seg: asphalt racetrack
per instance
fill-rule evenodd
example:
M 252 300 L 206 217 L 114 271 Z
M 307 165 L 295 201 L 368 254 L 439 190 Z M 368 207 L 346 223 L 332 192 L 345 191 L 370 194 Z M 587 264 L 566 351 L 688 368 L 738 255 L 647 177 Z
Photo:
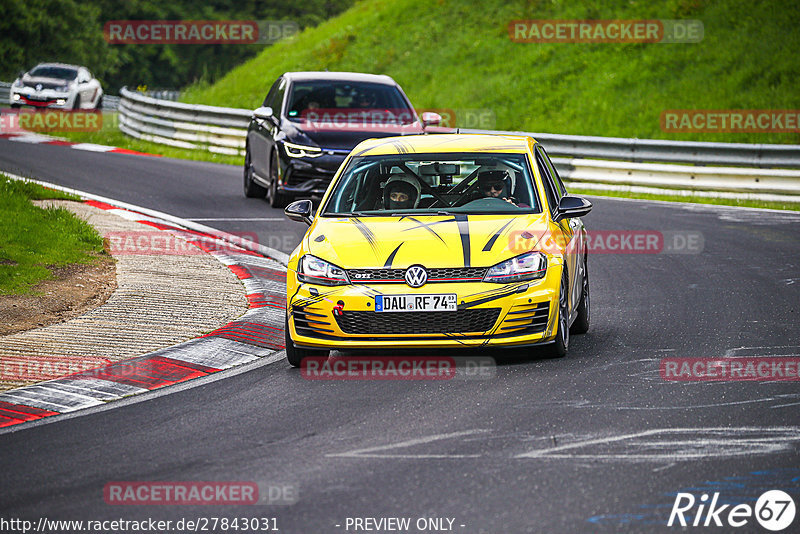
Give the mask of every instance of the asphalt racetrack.
M 441 381 L 308 381 L 283 360 L 139 402 L 0 434 L 0 517 L 84 520 L 266 517 L 285 533 L 356 532 L 354 518 L 411 518 L 411 531 L 448 531 L 468 533 L 680 531 L 666 526 L 677 493 L 720 494 L 719 501 L 752 504 L 767 489 L 782 489 L 800 503 L 800 382 L 794 381 L 675 381 L 662 378 L 663 358 L 782 357 L 800 355 L 800 213 L 591 198 L 595 208 L 584 220 L 590 231 L 657 231 L 668 237 L 699 235 L 698 247 L 654 254 L 590 254 L 592 325 L 588 334 L 572 337 L 568 356 L 550 360 L 533 351 L 482 351 L 499 363 L 490 377 Z M 261 243 L 290 253 L 307 227 L 287 220 L 263 200 L 243 198 L 240 167 L 116 154 L 101 154 L 0 140 L 0 169 L 154 209 L 231 232 L 255 232 Z M 103 488 L 113 481 L 255 481 L 262 487 L 292 488 L 294 498 L 249 506 L 114 506 L 105 502 Z M 766 532 L 753 518 L 736 532 Z M 419 518 L 442 520 L 422 523 L 426 530 L 414 530 Z M 685 514 L 693 521 L 697 507 Z

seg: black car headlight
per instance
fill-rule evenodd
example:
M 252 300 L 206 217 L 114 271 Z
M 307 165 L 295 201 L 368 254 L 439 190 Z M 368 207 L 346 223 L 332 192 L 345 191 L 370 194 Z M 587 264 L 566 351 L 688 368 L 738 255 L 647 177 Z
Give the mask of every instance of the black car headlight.
M 312 255 L 304 255 L 299 261 L 297 272 L 298 279 L 303 282 L 330 286 L 350 284 L 350 280 L 345 270 Z
M 503 283 L 523 281 L 538 279 L 544 277 L 547 269 L 547 260 L 545 255 L 540 252 L 530 252 L 507 260 L 489 268 L 484 278 L 484 282 Z
M 283 141 L 283 143 L 286 153 L 289 157 L 298 158 L 306 157 L 315 158 L 323 155 L 322 149 L 318 147 L 296 144 Z

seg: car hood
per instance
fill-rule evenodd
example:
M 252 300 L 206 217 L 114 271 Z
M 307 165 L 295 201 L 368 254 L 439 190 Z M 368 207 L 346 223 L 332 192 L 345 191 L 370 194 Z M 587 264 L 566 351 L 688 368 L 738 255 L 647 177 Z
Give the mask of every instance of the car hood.
M 420 134 L 424 131 L 419 121 L 404 125 L 392 125 L 388 124 L 380 125 L 339 125 L 339 127 L 327 127 L 323 124 L 314 126 L 301 122 L 297 123 L 291 122 L 291 129 L 287 129 L 287 141 L 301 143 L 310 141 L 322 148 L 345 150 L 349 151 L 361 142 L 367 139 L 412 134 Z
M 42 77 L 38 77 L 30 76 L 26 74 L 22 78 L 22 82 L 27 85 L 35 86 L 37 84 L 41 84 L 45 87 L 57 87 L 67 85 L 72 82 L 71 81 L 58 78 Z
M 303 250 L 346 269 L 391 267 L 405 268 L 418 263 L 426 267 L 487 267 L 523 253 L 538 245 L 548 228 L 546 214 L 515 215 L 429 215 L 394 217 L 317 218 L 304 240 Z

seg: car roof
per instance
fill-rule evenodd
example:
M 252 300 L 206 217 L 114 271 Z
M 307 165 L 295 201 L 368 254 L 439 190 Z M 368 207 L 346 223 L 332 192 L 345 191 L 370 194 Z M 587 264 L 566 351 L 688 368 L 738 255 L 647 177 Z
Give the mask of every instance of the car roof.
M 366 82 L 390 85 L 396 85 L 396 82 L 390 77 L 386 75 L 382 75 L 348 72 L 309 71 L 301 72 L 286 72 L 282 76 L 292 81 L 310 81 L 314 80 L 325 81 L 339 81 Z
M 361 156 L 368 155 L 388 155 L 414 153 L 484 152 L 505 153 L 525 153 L 537 142 L 531 137 L 520 135 L 470 134 L 456 134 L 435 134 L 389 137 L 365 140 L 354 148 L 352 154 Z
M 77 65 L 61 63 L 51 63 L 41 63 L 37 65 L 31 69 L 41 67 L 56 67 L 69 68 L 77 70 L 83 67 Z

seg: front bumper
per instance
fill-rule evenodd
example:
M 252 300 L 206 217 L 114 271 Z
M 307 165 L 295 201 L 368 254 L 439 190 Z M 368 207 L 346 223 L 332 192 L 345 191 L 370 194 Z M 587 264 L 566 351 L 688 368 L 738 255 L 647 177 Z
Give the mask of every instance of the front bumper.
M 74 99 L 74 93 L 66 93 L 48 89 L 43 90 L 38 92 L 31 88 L 14 88 L 12 87 L 9 94 L 9 101 L 11 105 L 26 106 L 37 108 L 71 109 Z
M 293 271 L 288 272 L 288 294 L 292 296 L 287 303 L 290 336 L 297 347 L 332 349 L 462 347 L 496 346 L 521 346 L 550 341 L 555 335 L 561 273 L 559 268 L 550 268 L 543 279 L 511 284 L 498 284 L 479 282 L 433 283 L 414 289 L 404 284 L 355 284 L 329 287 L 298 282 Z M 453 293 L 457 294 L 458 310 L 445 312 L 374 312 L 375 294 L 438 294 Z
M 292 158 L 282 154 L 283 170 L 278 188 L 280 192 L 297 196 L 308 195 L 320 195 L 324 194 L 333 177 L 341 164 L 347 156 L 348 151 L 335 151 L 331 154 L 327 152 L 318 158 Z

